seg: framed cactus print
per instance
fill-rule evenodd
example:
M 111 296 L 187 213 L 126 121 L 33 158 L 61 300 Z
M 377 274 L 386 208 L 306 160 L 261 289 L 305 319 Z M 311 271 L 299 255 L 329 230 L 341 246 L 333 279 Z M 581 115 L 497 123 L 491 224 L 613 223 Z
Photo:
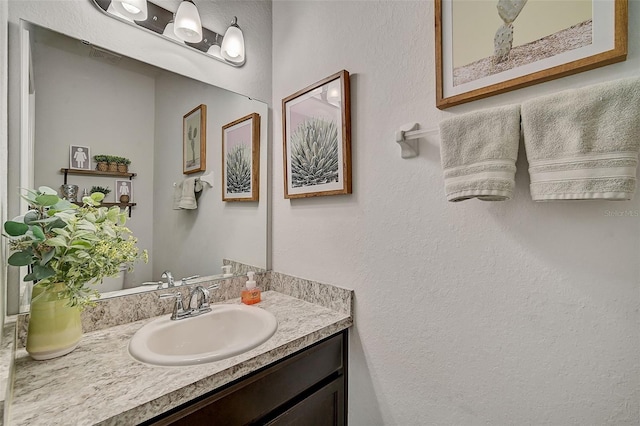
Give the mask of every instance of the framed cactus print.
M 342 70 L 282 100 L 283 134 L 283 159 L 284 195 L 286 199 L 345 194 L 352 194 L 350 95 L 349 74 L 346 70 Z
M 259 172 L 260 132 L 260 114 L 253 113 L 222 126 L 222 201 L 259 201 Z
M 185 114 L 183 118 L 183 174 L 190 174 L 206 170 L 206 122 L 207 110 L 206 105 L 202 104 Z
M 436 106 L 441 109 L 570 75 L 626 60 L 627 51 L 628 11 L 627 0 L 586 0 L 564 1 L 504 0 L 490 1 L 452 0 L 435 0 L 436 58 Z

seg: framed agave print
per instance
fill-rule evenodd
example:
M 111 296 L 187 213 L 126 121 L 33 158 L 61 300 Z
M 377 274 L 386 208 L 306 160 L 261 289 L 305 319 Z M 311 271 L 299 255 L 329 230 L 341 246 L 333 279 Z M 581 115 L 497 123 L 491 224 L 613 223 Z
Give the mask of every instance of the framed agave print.
M 349 72 L 343 70 L 283 99 L 283 158 L 284 194 L 287 199 L 329 195 L 348 194 L 352 192 L 351 168 L 350 103 Z
M 183 174 L 190 174 L 206 170 L 206 120 L 207 110 L 206 105 L 201 104 L 183 116 Z
M 259 201 L 259 186 L 260 114 L 253 113 L 222 126 L 222 201 Z

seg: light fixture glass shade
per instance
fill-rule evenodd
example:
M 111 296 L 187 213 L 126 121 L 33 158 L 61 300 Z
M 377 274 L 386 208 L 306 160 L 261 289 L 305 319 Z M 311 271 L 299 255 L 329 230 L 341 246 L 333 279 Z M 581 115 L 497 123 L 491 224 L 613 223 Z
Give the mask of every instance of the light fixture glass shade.
M 200 16 L 196 7 L 195 4 L 188 0 L 183 0 L 179 6 L 175 16 L 174 29 L 175 35 L 186 42 L 194 43 L 198 43 L 202 41 L 203 35 Z
M 237 18 L 235 17 L 227 30 L 222 41 L 221 50 L 222 57 L 229 62 L 236 64 L 243 64 L 245 60 L 245 49 L 243 33 L 237 24 Z
M 163 35 L 167 37 L 177 41 L 183 44 L 183 40 L 178 37 L 175 33 L 174 27 L 174 23 L 175 22 L 171 21 L 166 26 L 163 32 Z
M 207 53 L 212 56 L 222 59 L 221 51 L 221 47 L 218 45 L 214 44 L 208 49 Z
M 128 18 L 138 21 L 142 21 L 146 20 L 148 15 L 147 6 L 147 0 L 112 0 L 111 4 L 116 11 L 122 15 Z

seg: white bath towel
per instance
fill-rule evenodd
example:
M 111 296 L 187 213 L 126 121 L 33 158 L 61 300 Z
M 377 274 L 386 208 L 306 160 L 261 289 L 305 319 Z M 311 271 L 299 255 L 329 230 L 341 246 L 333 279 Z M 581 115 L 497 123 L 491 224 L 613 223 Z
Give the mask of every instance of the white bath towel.
M 454 202 L 475 198 L 486 201 L 499 201 L 512 199 L 515 181 L 516 162 L 520 137 L 520 105 L 510 105 L 465 114 L 443 120 L 440 124 L 441 150 L 441 158 L 444 172 L 446 200 Z
M 640 78 L 617 80 L 575 90 L 569 90 L 531 100 L 522 104 L 522 121 L 531 182 L 530 187 L 532 199 L 536 201 L 596 199 L 619 200 L 630 200 L 635 192 L 638 151 L 640 144 Z
M 178 205 L 182 209 L 197 209 L 196 194 L 196 177 L 185 179 L 182 184 L 182 194 Z

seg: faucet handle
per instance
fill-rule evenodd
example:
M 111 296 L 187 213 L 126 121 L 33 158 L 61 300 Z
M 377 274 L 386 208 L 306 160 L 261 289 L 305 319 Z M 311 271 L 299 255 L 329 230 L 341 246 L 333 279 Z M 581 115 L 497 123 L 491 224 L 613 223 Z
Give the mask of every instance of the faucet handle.
M 200 275 L 193 275 L 191 276 L 182 278 L 181 281 L 181 283 L 183 286 L 187 284 L 187 281 L 193 279 L 200 278 Z
M 176 303 L 175 303 L 171 317 L 172 320 L 178 319 L 188 314 L 188 311 L 185 311 L 182 298 L 182 295 L 179 291 L 174 293 L 167 293 L 159 295 L 159 299 L 174 298 L 176 299 Z

